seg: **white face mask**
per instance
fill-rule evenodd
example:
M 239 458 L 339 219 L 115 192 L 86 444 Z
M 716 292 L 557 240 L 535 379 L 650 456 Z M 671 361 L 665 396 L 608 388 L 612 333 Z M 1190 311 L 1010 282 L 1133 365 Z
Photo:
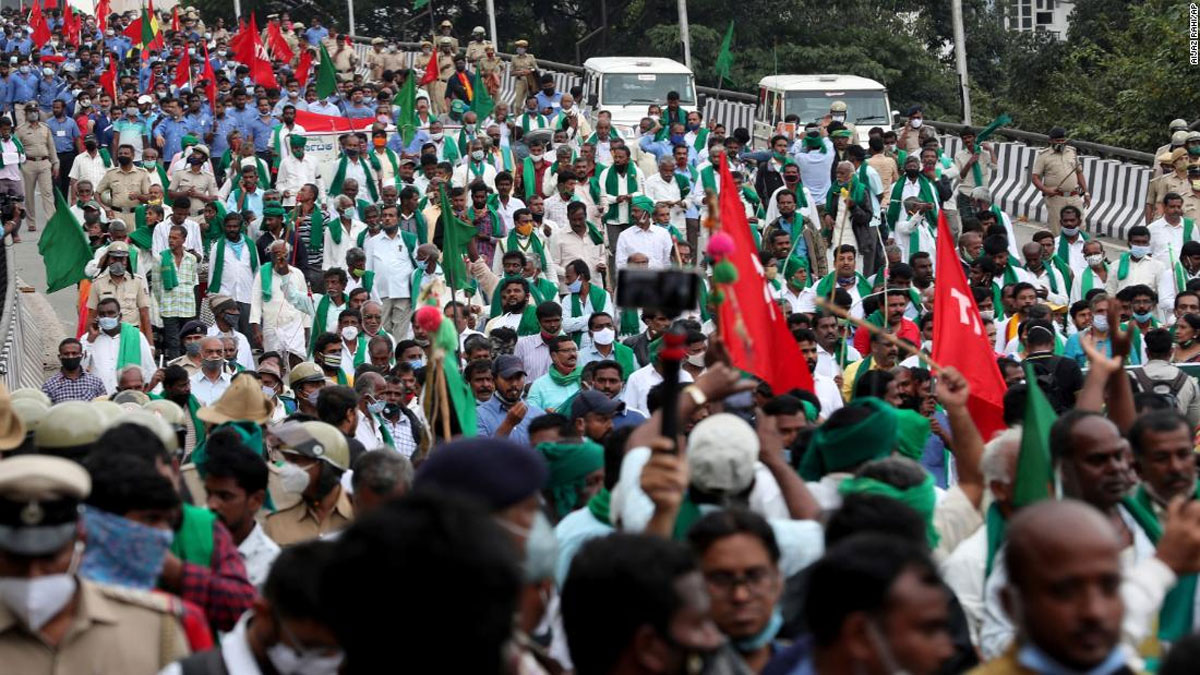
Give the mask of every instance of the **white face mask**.
M 75 573 L 84 545 L 82 541 L 77 541 L 66 573 L 46 575 L 34 578 L 18 577 L 8 577 L 0 578 L 0 601 L 12 611 L 31 630 L 38 631 L 53 618 L 70 602 L 77 588 Z
M 1085 256 L 1085 263 L 1090 267 L 1095 267 L 1101 265 L 1103 262 L 1104 258 L 1103 254 L 1094 254 Z
M 441 131 L 437 133 L 430 134 L 431 140 L 435 142 L 443 140 L 444 135 Z
M 307 471 L 289 462 L 285 462 L 280 468 L 280 476 L 281 484 L 284 490 L 290 493 L 301 494 L 307 489 L 311 480 L 310 476 Z
M 705 353 L 703 352 L 696 354 L 688 354 L 687 359 L 688 363 L 693 366 L 702 368 L 705 367 Z
M 923 121 L 922 118 L 911 118 L 910 121 L 910 126 L 915 129 L 921 127 Z
M 485 155 L 482 150 L 471 151 L 471 158 L 475 161 L 482 161 Z
M 1103 333 L 1107 333 L 1109 327 L 1107 315 L 1101 314 L 1095 314 L 1092 319 L 1092 328 L 1096 331 Z
M 536 162 L 541 161 L 545 153 L 532 153 L 528 156 Z
M 347 326 L 341 329 L 341 335 L 344 340 L 349 341 L 353 341 L 357 338 L 358 334 L 358 329 L 353 326 Z
M 306 650 L 298 650 L 282 643 L 277 643 L 267 648 L 266 654 L 273 667 L 282 675 L 333 675 L 337 673 L 344 657 L 340 652 L 332 655 L 326 655 Z
M 615 339 L 615 331 L 611 328 L 605 328 L 593 333 L 592 336 L 593 342 L 598 345 L 604 346 L 611 345 Z

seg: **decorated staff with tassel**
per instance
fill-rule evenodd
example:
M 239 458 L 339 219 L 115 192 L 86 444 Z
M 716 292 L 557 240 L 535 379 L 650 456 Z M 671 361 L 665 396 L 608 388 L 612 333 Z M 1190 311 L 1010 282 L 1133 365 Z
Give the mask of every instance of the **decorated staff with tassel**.
M 959 175 L 956 200 L 960 219 L 966 220 L 975 216 L 975 211 L 971 196 L 973 189 L 980 187 L 988 187 L 996 164 L 996 152 L 994 146 L 983 143 L 999 128 L 1011 122 L 1011 118 L 1004 113 L 977 134 L 970 126 L 964 128 L 960 134 L 963 146 L 954 156 L 954 165 Z

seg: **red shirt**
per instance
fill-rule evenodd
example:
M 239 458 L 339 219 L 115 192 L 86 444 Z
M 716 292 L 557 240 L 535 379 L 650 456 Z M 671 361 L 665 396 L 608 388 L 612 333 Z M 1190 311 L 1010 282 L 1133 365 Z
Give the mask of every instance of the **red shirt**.
M 906 340 L 919 347 L 921 343 L 921 338 L 919 330 L 916 324 L 906 318 L 902 318 L 899 329 L 895 331 L 895 335 L 902 340 Z M 868 330 L 860 329 L 856 331 L 853 342 L 854 347 L 865 357 L 870 351 L 869 334 Z M 907 355 L 902 353 L 899 360 L 903 360 Z

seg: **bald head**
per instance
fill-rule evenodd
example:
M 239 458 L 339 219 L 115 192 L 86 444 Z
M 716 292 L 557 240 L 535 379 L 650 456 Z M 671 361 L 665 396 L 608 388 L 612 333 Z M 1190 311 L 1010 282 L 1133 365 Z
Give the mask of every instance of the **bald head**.
M 1113 527 L 1098 510 L 1079 500 L 1044 500 L 1021 510 L 1011 519 L 1007 532 L 1008 540 L 1005 559 L 1010 583 L 1021 589 L 1030 583 L 1033 575 L 1043 573 L 1058 555 L 1081 556 L 1084 550 L 1115 555 L 1119 553 L 1120 545 Z

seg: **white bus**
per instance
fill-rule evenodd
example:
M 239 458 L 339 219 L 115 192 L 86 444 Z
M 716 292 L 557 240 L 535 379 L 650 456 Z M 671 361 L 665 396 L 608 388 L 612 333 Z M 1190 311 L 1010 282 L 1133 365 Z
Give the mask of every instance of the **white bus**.
M 859 128 L 858 137 L 861 144 L 866 144 L 866 130 L 875 125 L 890 129 L 898 112 L 891 109 L 886 87 L 877 81 L 852 75 L 814 74 L 810 75 L 774 75 L 760 79 L 757 111 L 754 126 L 754 139 L 762 148 L 773 134 L 783 132 L 781 125 L 788 115 L 796 114 L 799 118 L 799 128 L 794 132 L 801 133 L 804 125 L 820 121 L 829 111 L 833 101 L 843 101 L 847 106 L 846 122 Z
M 636 137 L 639 123 L 647 114 L 648 107 L 653 103 L 665 107 L 668 91 L 679 92 L 681 108 L 689 111 L 697 109 L 701 102 L 697 95 L 692 71 L 682 64 L 670 59 L 655 57 L 593 57 L 584 62 L 584 98 L 590 110 L 593 123 L 598 112 L 607 110 L 611 115 L 614 129 L 627 138 Z

